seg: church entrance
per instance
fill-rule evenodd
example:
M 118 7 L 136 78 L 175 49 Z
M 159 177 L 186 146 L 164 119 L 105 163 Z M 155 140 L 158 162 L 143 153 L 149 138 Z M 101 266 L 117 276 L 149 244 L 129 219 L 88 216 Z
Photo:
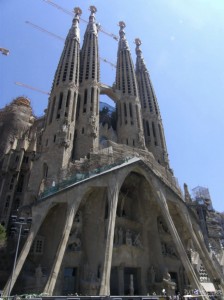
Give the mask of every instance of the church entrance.
M 78 276 L 77 268 L 71 268 L 69 267 L 64 269 L 64 274 L 63 289 L 63 293 L 64 295 L 73 294 L 76 292 L 77 292 L 77 274 Z
M 140 293 L 140 268 L 124 267 L 112 267 L 111 271 L 110 284 L 110 291 L 111 295 L 139 295 Z
M 137 268 L 126 267 L 125 269 L 124 267 L 124 295 L 138 295 L 139 293 L 138 277 L 138 273 L 139 273 Z

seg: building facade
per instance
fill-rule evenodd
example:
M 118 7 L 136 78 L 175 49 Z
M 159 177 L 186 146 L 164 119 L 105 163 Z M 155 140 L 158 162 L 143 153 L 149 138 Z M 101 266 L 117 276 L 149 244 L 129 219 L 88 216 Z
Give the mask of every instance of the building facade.
M 136 38 L 136 65 L 134 65 L 125 33 L 125 23 L 121 20 L 119 35 L 115 84 L 111 87 L 101 84 L 98 36 L 99 27 L 96 22 L 96 7 L 92 6 L 82 46 L 80 46 L 79 20 L 81 13 L 80 7 L 74 10 L 75 15 L 56 71 L 46 113 L 42 118 L 34 118 L 29 99 L 22 97 L 18 97 L 0 111 L 0 156 L 0 222 L 8 229 L 9 237 L 6 246 L 0 250 L 0 283 L 4 288 L 4 296 L 9 293 L 42 292 L 52 295 L 69 295 L 77 293 L 84 295 L 133 295 L 160 294 L 164 288 L 167 294 L 183 293 L 187 290 L 198 289 L 205 299 L 209 287 L 221 293 L 224 289 L 223 218 L 204 202 L 192 200 L 186 186 L 183 195 L 170 168 L 163 126 L 158 103 L 142 53 L 140 40 Z M 15 252 L 18 235 L 9 231 L 16 228 L 12 221 L 11 215 L 20 217 L 21 222 L 32 217 L 32 225 L 24 224 L 23 228 L 29 235 L 21 238 L 20 253 L 12 276 L 11 272 L 13 264 L 12 256 Z M 102 117 L 99 107 L 100 94 L 107 94 L 115 103 L 115 112 Z M 220 227 L 220 230 L 212 231 L 213 226 Z

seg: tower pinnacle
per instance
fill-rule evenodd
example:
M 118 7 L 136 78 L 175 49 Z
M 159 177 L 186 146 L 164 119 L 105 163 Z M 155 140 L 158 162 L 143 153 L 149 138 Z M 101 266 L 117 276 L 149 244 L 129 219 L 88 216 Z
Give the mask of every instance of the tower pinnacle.
M 89 10 L 91 11 L 91 15 L 95 15 L 93 14 L 97 12 L 97 8 L 94 6 L 90 6 Z
M 80 16 L 82 14 L 82 10 L 78 7 L 75 7 L 74 9 L 75 17 Z
M 141 103 L 142 111 L 144 134 L 146 145 L 149 151 L 152 152 L 156 160 L 164 166 L 168 166 L 168 156 L 167 152 L 164 132 L 158 104 L 157 100 L 151 81 L 144 59 L 142 55 L 142 50 L 140 49 L 141 43 L 142 45 L 140 38 L 135 38 L 137 60 L 136 61 L 136 78 L 137 76 L 139 94 Z
M 135 146 L 139 148 L 145 148 L 145 143 L 143 133 L 143 128 L 141 116 L 141 107 L 138 92 L 137 81 L 135 73 L 134 67 L 124 29 L 126 26 L 124 22 L 120 20 L 119 25 L 120 28 L 119 33 L 120 37 L 118 46 L 117 61 L 116 82 L 116 86 L 118 90 L 122 93 L 122 97 L 117 105 L 117 113 L 121 122 L 117 122 L 118 141 L 123 144 L 126 144 L 130 146 Z

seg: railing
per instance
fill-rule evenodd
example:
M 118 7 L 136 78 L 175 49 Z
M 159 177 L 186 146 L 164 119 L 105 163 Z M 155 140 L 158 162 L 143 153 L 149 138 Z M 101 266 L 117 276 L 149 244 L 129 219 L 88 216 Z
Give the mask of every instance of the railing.
M 47 189 L 42 193 L 40 195 L 39 200 L 41 200 L 73 184 L 78 183 L 87 179 L 89 179 L 93 177 L 109 170 L 113 168 L 129 161 L 133 157 L 128 157 L 115 161 L 114 163 L 107 165 L 102 166 L 94 169 L 87 172 L 79 173 L 77 173 L 63 180 L 54 186 Z
M 40 194 L 39 199 L 40 200 L 49 196 L 73 184 L 75 184 L 107 171 L 115 167 L 127 162 L 131 159 L 135 158 L 143 161 L 155 174 L 181 198 L 183 198 L 181 190 L 170 170 L 162 166 L 153 158 L 152 154 L 146 151 L 139 149 L 133 148 L 123 145 L 119 145 L 110 141 L 108 146 L 112 146 L 113 150 L 110 154 L 110 158 L 114 161 L 108 165 L 106 162 L 98 162 L 100 166 L 96 168 L 94 165 L 88 167 L 88 171 L 80 171 L 73 174 L 62 180 L 54 186 L 46 188 L 44 192 Z

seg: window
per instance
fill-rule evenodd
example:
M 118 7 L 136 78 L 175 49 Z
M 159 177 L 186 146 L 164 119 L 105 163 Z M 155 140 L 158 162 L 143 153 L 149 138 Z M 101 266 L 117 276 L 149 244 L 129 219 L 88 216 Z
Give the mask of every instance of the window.
M 10 190 L 12 190 L 14 186 L 14 183 L 16 176 L 17 175 L 13 175 L 10 182 L 9 189 Z
M 5 202 L 5 208 L 8 208 L 10 203 L 10 196 L 8 195 Z
M 17 192 L 21 193 L 23 191 L 24 181 L 24 176 L 25 178 L 24 174 L 21 174 L 19 178 L 17 188 Z
M 29 161 L 29 157 L 28 156 L 24 156 L 23 160 L 24 161 L 22 162 L 27 164 Z
M 77 280 L 77 268 L 67 267 L 64 270 L 63 290 L 63 294 L 67 295 L 68 294 L 74 294 L 75 290 L 76 292 Z
M 146 121 L 146 123 L 147 135 L 150 136 L 150 130 L 148 121 Z
M 43 254 L 44 246 L 44 237 L 40 236 L 37 236 L 34 241 L 33 243 L 30 251 L 32 254 L 39 255 Z
M 51 109 L 50 113 L 49 124 L 53 123 L 52 122 L 54 109 L 56 100 L 56 95 L 53 99 L 53 101 L 51 101 Z
M 48 175 L 48 166 L 45 162 L 43 165 L 43 178 L 45 178 L 46 179 Z

